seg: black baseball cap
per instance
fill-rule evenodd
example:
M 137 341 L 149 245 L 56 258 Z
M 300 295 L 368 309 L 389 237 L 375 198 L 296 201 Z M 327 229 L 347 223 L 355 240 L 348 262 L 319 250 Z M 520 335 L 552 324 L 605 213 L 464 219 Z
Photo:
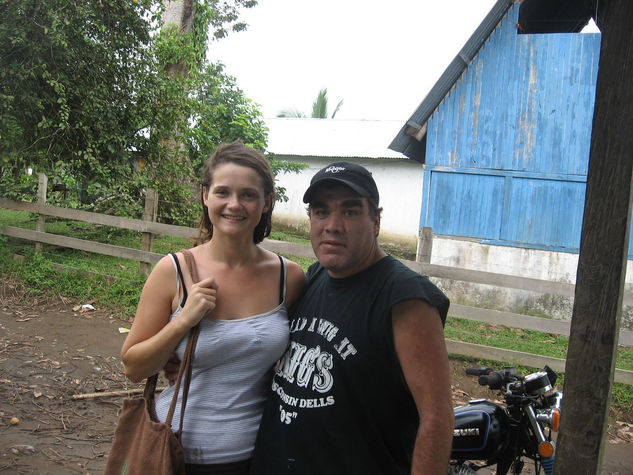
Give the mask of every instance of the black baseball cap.
M 346 162 L 335 162 L 323 168 L 316 173 L 311 180 L 310 185 L 303 197 L 303 203 L 310 203 L 314 192 L 317 187 L 327 181 L 341 183 L 349 187 L 361 196 L 371 199 L 377 207 L 379 203 L 379 193 L 375 182 L 370 172 L 363 167 L 357 164 Z

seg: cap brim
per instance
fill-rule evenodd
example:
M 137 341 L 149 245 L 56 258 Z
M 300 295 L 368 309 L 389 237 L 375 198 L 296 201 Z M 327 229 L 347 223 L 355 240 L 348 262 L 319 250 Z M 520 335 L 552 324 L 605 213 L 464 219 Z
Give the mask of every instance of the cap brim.
M 317 188 L 327 182 L 332 182 L 344 184 L 350 188 L 355 192 L 361 196 L 368 198 L 370 197 L 367 191 L 355 184 L 343 179 L 337 178 L 331 178 L 327 177 L 329 178 L 324 178 L 314 183 L 308 188 L 304 194 L 303 198 L 303 202 L 307 204 L 311 202 L 312 195 Z

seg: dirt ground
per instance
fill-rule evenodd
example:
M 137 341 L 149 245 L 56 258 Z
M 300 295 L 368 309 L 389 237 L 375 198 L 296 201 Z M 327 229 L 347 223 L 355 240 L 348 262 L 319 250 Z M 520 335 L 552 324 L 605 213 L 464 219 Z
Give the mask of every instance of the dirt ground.
M 81 309 L 84 302 L 74 302 L 61 298 L 36 299 L 24 296 L 20 290 L 5 284 L 0 290 L 0 472 L 10 473 L 67 474 L 95 474 L 103 472 L 123 395 L 105 396 L 107 392 L 137 389 L 143 386 L 128 383 L 123 376 L 118 352 L 126 335 L 118 329 L 128 325 L 117 316 L 99 309 L 98 302 L 91 303 L 96 310 Z M 618 421 L 614 415 L 610 424 L 603 473 L 614 475 L 633 474 L 633 421 Z M 464 362 L 452 361 L 455 405 L 476 397 L 494 397 L 477 385 L 473 377 L 464 376 Z M 79 399 L 77 395 L 93 395 Z

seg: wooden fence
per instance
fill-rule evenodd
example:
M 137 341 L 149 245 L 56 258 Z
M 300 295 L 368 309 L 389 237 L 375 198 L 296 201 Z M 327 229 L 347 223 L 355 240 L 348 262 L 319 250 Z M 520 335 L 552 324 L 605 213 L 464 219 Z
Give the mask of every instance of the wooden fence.
M 35 231 L 12 226 L 0 226 L 0 234 L 35 242 L 36 246 L 47 244 L 140 261 L 141 271 L 146 272 L 164 255 L 152 252 L 153 236 L 158 234 L 189 238 L 195 237 L 198 231 L 194 228 L 155 223 L 157 196 L 152 190 L 147 193 L 144 219 L 131 219 L 47 205 L 45 193 L 38 193 L 38 203 L 17 202 L 0 197 L 0 208 L 40 214 Z M 573 297 L 574 285 L 570 284 L 431 264 L 417 261 L 401 260 L 407 267 L 423 275 L 472 283 Z M 45 220 L 47 216 L 80 221 L 126 229 L 142 233 L 141 250 L 99 243 L 45 232 Z M 449 312 L 450 316 L 511 327 L 569 336 L 570 322 L 452 304 Z M 563 372 L 566 360 L 446 339 L 449 353 L 464 355 L 478 358 L 508 362 L 538 368 L 548 365 L 557 371 Z M 263 247 L 274 252 L 293 256 L 315 257 L 310 246 L 300 244 L 264 239 Z M 633 385 L 633 371 L 615 369 L 615 381 Z M 633 347 L 633 331 L 621 330 L 619 337 L 619 345 Z M 627 291 L 624 296 L 624 305 L 633 305 L 633 294 Z M 46 189 L 46 180 L 40 176 L 40 188 Z

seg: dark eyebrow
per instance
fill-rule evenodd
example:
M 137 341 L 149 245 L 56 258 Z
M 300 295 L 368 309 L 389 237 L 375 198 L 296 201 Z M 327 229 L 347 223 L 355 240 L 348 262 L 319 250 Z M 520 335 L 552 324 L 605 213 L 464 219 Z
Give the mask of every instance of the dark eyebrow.
M 363 201 L 360 199 L 352 198 L 341 202 L 341 206 L 345 208 L 359 207 L 362 208 L 363 206 Z M 317 200 L 310 204 L 310 208 L 327 208 L 327 202 Z
M 313 202 L 309 204 L 310 208 L 325 208 L 326 206 L 325 202 L 321 201 L 313 201 Z
M 348 208 L 351 207 L 363 207 L 363 201 L 360 199 L 348 199 L 350 200 L 345 200 L 341 205 Z

